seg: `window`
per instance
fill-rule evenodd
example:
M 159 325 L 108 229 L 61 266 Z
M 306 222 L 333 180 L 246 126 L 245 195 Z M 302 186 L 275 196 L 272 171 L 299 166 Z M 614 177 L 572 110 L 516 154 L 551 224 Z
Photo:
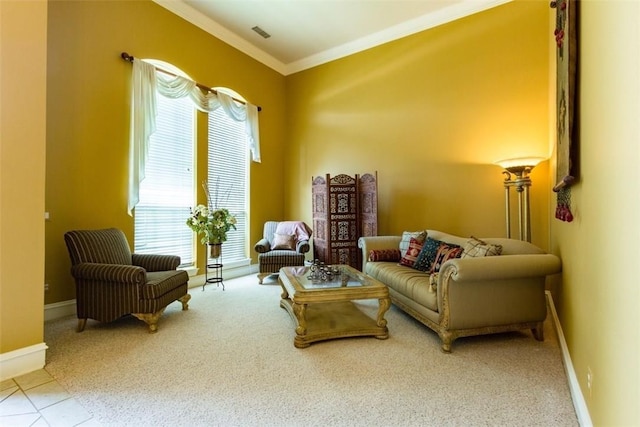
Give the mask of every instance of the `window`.
M 245 122 L 238 122 L 230 118 L 222 108 L 217 108 L 213 113 L 209 113 L 208 124 L 208 180 L 214 206 L 217 198 L 218 206 L 227 208 L 237 218 L 236 231 L 232 230 L 227 234 L 228 239 L 223 246 L 223 257 L 225 265 L 236 262 L 247 261 L 248 207 L 248 156 L 246 126 Z M 241 100 L 239 95 L 232 91 L 216 88 L 219 91 L 223 91 Z
M 150 146 L 146 169 L 145 178 L 140 185 L 140 200 L 134 211 L 135 221 L 134 246 L 135 253 L 166 254 L 178 255 L 181 259 L 181 266 L 189 266 L 194 264 L 194 233 L 185 224 L 194 203 L 195 184 L 194 167 L 195 116 L 195 111 L 192 101 L 187 97 L 176 99 L 170 99 L 157 94 L 157 107 L 156 130 L 150 139 Z

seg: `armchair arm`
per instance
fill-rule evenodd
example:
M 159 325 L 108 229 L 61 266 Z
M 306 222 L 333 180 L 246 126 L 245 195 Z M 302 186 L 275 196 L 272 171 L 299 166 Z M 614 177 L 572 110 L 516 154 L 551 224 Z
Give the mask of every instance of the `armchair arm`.
M 310 245 L 308 240 L 302 240 L 297 242 L 296 247 L 296 251 L 299 253 L 303 254 L 309 252 L 310 248 Z
M 368 237 L 360 237 L 358 241 L 358 247 L 362 249 L 362 271 L 365 272 L 366 265 L 368 261 L 368 255 L 371 250 L 394 249 L 398 249 L 401 240 L 401 236 L 370 236 Z
M 147 272 L 163 271 L 176 270 L 180 264 L 181 260 L 179 256 L 173 255 L 142 254 L 134 254 L 132 256 L 132 265 L 144 268 Z
M 144 268 L 137 266 L 110 264 L 86 263 L 81 263 L 72 266 L 71 271 L 72 276 L 77 279 L 91 281 L 111 282 L 115 283 L 141 285 L 146 283 L 146 272 Z
M 259 253 L 265 253 L 271 250 L 270 242 L 265 238 L 263 238 L 257 242 L 254 247 L 254 250 Z

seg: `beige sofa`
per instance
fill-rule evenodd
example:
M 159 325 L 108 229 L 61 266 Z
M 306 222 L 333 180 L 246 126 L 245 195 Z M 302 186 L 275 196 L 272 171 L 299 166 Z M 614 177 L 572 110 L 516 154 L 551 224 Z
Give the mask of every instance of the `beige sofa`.
M 391 300 L 398 307 L 436 332 L 442 341 L 442 350 L 450 353 L 453 340 L 460 337 L 526 329 L 530 329 L 537 340 L 543 341 L 543 322 L 546 318 L 545 277 L 561 272 L 561 261 L 557 256 L 545 253 L 539 248 L 527 242 L 503 238 L 481 238 L 486 244 L 502 245 L 502 255 L 495 256 L 451 259 L 443 263 L 438 274 L 433 276 L 429 284 L 430 274 L 400 264 L 396 261 L 368 261 L 371 250 L 398 249 L 403 236 L 376 236 L 360 238 L 359 243 L 363 257 L 363 272 L 386 284 L 389 288 Z M 448 234 L 434 230 L 427 230 L 428 237 L 464 247 L 469 239 Z

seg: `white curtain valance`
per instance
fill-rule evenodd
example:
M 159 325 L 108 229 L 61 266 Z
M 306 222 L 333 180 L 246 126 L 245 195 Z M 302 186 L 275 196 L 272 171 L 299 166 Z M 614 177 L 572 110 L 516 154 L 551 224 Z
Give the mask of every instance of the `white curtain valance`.
M 208 113 L 222 107 L 228 116 L 237 121 L 245 121 L 246 131 L 253 162 L 261 162 L 260 153 L 258 111 L 257 106 L 248 103 L 242 104 L 237 102 L 229 95 L 222 92 L 214 93 L 203 93 L 197 86 L 196 82 L 181 76 L 171 76 L 157 70 L 155 66 L 143 60 L 133 59 L 133 71 L 131 105 L 131 117 L 129 163 L 129 189 L 128 212 L 130 216 L 133 209 L 139 201 L 139 190 L 140 182 L 144 179 L 146 161 L 149 150 L 149 138 L 155 130 L 155 122 L 157 114 L 156 99 L 156 92 L 166 97 L 175 99 L 187 96 L 191 99 L 198 110 Z

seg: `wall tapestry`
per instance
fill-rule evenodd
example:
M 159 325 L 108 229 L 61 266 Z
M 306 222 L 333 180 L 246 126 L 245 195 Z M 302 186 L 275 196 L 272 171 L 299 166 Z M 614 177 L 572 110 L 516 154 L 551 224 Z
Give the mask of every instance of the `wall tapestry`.
M 556 173 L 556 183 L 553 190 L 557 192 L 566 187 L 570 186 L 577 178 L 577 153 L 578 145 L 576 129 L 577 69 L 577 0 L 559 0 L 551 2 L 550 6 L 556 10 L 556 27 L 554 33 L 557 48 L 556 53 L 557 76 L 556 99 L 557 126 Z

